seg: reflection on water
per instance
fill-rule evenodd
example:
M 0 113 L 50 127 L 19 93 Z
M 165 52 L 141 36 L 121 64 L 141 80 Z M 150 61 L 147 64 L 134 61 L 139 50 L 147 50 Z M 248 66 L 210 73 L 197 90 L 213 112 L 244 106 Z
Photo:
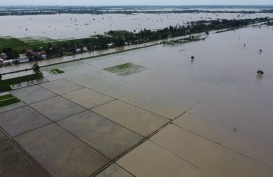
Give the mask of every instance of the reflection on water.
M 67 72 L 62 77 L 89 88 L 106 94 L 171 119 L 180 115 L 185 111 L 196 116 L 202 121 L 206 121 L 208 126 L 217 125 L 232 132 L 219 143 L 273 168 L 273 114 L 272 110 L 273 100 L 273 58 L 273 39 L 273 30 L 267 27 L 257 28 L 253 27 L 216 34 L 210 34 L 206 40 L 172 47 L 161 45 L 125 53 L 112 55 L 89 60 L 82 60 L 75 68 L 76 63 L 56 66 Z M 132 63 L 149 68 L 141 72 L 121 77 L 103 70 L 105 68 L 125 63 Z M 263 77 L 257 78 L 256 73 L 258 69 L 262 69 L 265 73 Z M 206 137 L 212 133 L 201 132 L 201 136 Z M 48 79 L 56 79 L 56 76 L 48 76 Z M 195 56 L 194 62 L 190 61 L 191 56 Z M 258 54 L 260 49 L 264 50 L 262 54 Z M 43 70 L 49 70 L 49 66 Z

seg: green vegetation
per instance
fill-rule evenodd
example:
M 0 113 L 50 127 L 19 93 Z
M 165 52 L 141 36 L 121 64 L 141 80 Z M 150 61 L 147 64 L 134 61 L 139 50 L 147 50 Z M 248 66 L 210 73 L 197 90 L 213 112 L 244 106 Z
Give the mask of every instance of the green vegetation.
M 6 94 L 8 95 L 4 95 L 0 96 L 0 100 L 3 100 L 12 98 L 14 97 L 10 94 Z
M 188 36 L 190 37 L 175 40 L 165 41 L 164 40 L 163 44 L 170 45 L 182 44 L 196 41 L 205 40 L 205 37 L 195 36 Z
M 2 85 L 1 83 L 0 88 L 0 93 L 8 91 L 11 91 L 12 90 L 10 86 L 8 85 Z
M 3 80 L 0 81 L 0 93 L 3 92 L 12 90 L 10 86 L 11 85 L 19 84 L 19 83 L 31 81 L 36 80 L 43 78 L 43 76 L 41 75 L 31 74 L 33 75 L 29 75 L 15 78 Z
M 48 42 L 56 42 L 58 41 L 47 38 L 36 38 L 38 39 L 27 37 L 29 38 L 19 38 L 5 37 L 1 37 L 0 40 L 0 50 L 3 50 L 3 48 L 13 48 L 13 50 L 18 51 L 22 51 L 29 48 L 37 48 L 37 45 L 39 45 L 39 49 L 41 47 L 46 47 Z
M 114 73 L 121 76 L 125 76 L 140 72 L 145 69 L 145 67 L 131 63 L 127 63 L 123 64 L 107 68 L 103 69 L 109 72 Z
M 32 67 L 32 69 L 35 74 L 36 75 L 40 75 L 42 78 L 43 74 L 40 70 L 40 67 L 36 62 Z
M 273 21 L 268 21 L 266 24 L 269 26 L 273 26 Z
M 0 107 L 2 107 L 16 103 L 20 102 L 20 100 L 13 96 L 14 95 L 8 94 L 6 95 L 0 96 Z
M 33 72 L 36 74 L 38 74 L 40 71 L 40 67 L 36 62 L 32 67 Z
M 178 25 L 174 26 L 170 26 L 166 28 L 152 31 L 153 30 L 145 29 L 141 30 L 135 33 L 126 31 L 110 31 L 102 35 L 98 35 L 92 36 L 88 38 L 78 39 L 73 39 L 62 41 L 53 40 L 47 39 L 41 39 L 23 38 L 19 39 L 13 38 L 0 38 L 0 53 L 6 53 L 8 59 L 13 59 L 17 57 L 21 53 L 26 53 L 26 56 L 31 60 L 39 60 L 43 59 L 42 54 L 46 54 L 48 58 L 52 58 L 70 55 L 73 55 L 77 53 L 85 52 L 93 50 L 100 50 L 109 48 L 114 47 L 119 47 L 127 45 L 135 44 L 139 44 L 147 42 L 152 41 L 167 39 L 171 37 L 176 37 L 196 34 L 199 33 L 204 33 L 209 34 L 209 31 L 214 30 L 232 30 L 249 25 L 259 23 L 265 23 L 270 22 L 271 18 L 265 17 L 265 18 L 228 20 L 209 20 L 211 21 L 203 20 L 199 21 L 189 22 L 184 26 Z M 192 41 L 196 39 L 188 39 L 187 42 Z
M 61 74 L 66 73 L 64 71 L 57 68 L 56 69 L 52 69 L 50 70 L 52 73 L 58 75 L 56 74 Z
M 2 53 L 6 53 L 8 57 L 8 59 L 14 59 L 18 57 L 20 53 L 24 53 L 26 49 L 37 49 L 35 50 L 46 48 L 49 42 L 59 42 L 48 38 L 42 38 L 38 39 L 30 38 L 19 38 L 5 37 L 1 37 L 0 40 L 0 52 Z

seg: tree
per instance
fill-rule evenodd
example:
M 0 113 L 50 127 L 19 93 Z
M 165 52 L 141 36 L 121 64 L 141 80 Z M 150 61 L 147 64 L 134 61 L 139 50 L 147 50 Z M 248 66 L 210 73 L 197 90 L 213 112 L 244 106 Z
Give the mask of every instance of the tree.
M 2 52 L 6 54 L 7 55 L 7 59 L 14 59 L 18 57 L 19 56 L 18 52 L 14 50 L 11 48 L 3 48 Z
M 261 77 L 264 73 L 262 70 L 258 70 L 257 73 L 257 75 Z
M 32 67 L 33 72 L 37 75 L 39 74 L 43 74 L 40 72 L 40 67 L 36 62 Z

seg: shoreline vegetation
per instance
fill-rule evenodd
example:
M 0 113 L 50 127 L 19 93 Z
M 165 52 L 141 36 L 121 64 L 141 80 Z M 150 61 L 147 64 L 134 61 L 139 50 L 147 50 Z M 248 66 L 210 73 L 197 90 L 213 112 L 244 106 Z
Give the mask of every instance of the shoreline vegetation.
M 272 19 L 267 17 L 263 18 L 248 19 L 218 20 L 205 20 L 190 22 L 184 26 L 170 26 L 163 29 L 155 30 L 143 29 L 138 32 L 120 31 L 115 31 L 111 30 L 103 35 L 97 35 L 81 39 L 60 40 L 42 39 L 43 40 L 29 38 L 19 39 L 21 38 L 4 37 L 0 38 L 0 53 L 6 55 L 4 60 L 12 60 L 14 64 L 19 64 L 21 56 L 24 56 L 24 62 L 29 61 L 35 61 L 73 55 L 80 53 L 95 51 L 100 50 L 104 50 L 109 48 L 122 47 L 129 45 L 142 44 L 149 42 L 161 40 L 165 40 L 169 38 L 181 37 L 200 33 L 204 33 L 208 35 L 210 31 L 217 30 L 221 30 L 228 31 L 254 24 L 263 23 L 268 25 L 272 23 Z M 187 42 L 201 40 L 192 36 L 191 36 L 187 39 L 183 39 Z M 180 43 L 184 43 L 181 40 Z M 42 57 L 44 55 L 47 57 Z
M 268 13 L 273 13 L 273 6 L 231 6 L 234 7 L 242 8 L 246 8 L 246 10 L 217 10 L 223 8 L 230 6 L 170 6 L 164 6 L 164 8 L 168 8 L 172 10 L 162 10 L 163 7 L 151 6 L 114 6 L 116 7 L 106 6 L 91 7 L 81 6 L 74 7 L 68 6 L 17 6 L 5 6 L 0 12 L 0 16 L 19 15 L 43 15 L 66 14 L 92 14 L 96 15 L 101 14 L 128 14 L 126 15 L 141 13 L 152 14 L 171 13 L 175 13 L 179 14 L 184 13 L 236 13 L 245 14 Z M 255 7 L 262 8 L 259 10 L 255 10 Z M 214 8 L 217 7 L 218 9 Z M 210 8 L 212 9 L 205 9 Z

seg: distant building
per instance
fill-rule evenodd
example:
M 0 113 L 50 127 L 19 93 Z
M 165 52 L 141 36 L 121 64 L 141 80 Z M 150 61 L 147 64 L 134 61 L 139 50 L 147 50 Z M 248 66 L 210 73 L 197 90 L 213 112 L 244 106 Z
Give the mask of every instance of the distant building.
M 106 45 L 109 47 L 114 47 L 115 44 L 114 43 L 110 43 Z
M 76 51 L 74 52 L 79 53 L 83 51 L 79 48 L 78 48 L 74 50 Z
M 43 50 L 37 53 L 42 59 L 46 59 L 47 57 L 46 51 Z
M 87 52 L 88 50 L 88 48 L 87 47 L 83 47 L 83 52 Z
M 47 55 L 45 54 L 41 54 L 43 55 L 40 55 L 42 59 L 47 59 Z
M 3 54 L 0 54 L 0 58 L 4 60 L 7 60 L 7 55 L 5 53 L 1 53 Z
M 30 53 L 33 54 L 33 50 L 32 49 L 28 49 L 27 48 L 26 53 Z
M 3 60 L 3 65 L 7 66 L 8 65 L 12 65 L 13 64 L 13 60 Z
M 20 54 L 19 57 L 19 59 L 26 59 L 27 58 L 26 54 Z
M 29 60 L 29 58 L 25 55 L 27 54 L 20 54 L 19 57 L 18 62 L 21 63 L 28 62 Z

